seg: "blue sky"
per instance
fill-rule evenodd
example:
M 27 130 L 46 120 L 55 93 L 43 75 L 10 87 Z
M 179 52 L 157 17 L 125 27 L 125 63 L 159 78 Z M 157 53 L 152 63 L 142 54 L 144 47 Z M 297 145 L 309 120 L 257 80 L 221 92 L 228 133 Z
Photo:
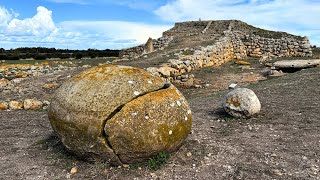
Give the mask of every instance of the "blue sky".
M 160 37 L 163 31 L 173 27 L 174 22 L 197 20 L 200 18 L 204 20 L 234 19 L 238 19 L 258 27 L 279 31 L 285 31 L 293 34 L 310 37 L 311 44 L 320 46 L 320 0 L 196 0 L 106 0 L 0 0 L 0 46 L 6 49 L 20 47 L 33 47 L 38 46 L 75 49 L 86 49 L 90 48 L 103 49 L 120 49 L 144 43 L 149 37 L 156 38 Z

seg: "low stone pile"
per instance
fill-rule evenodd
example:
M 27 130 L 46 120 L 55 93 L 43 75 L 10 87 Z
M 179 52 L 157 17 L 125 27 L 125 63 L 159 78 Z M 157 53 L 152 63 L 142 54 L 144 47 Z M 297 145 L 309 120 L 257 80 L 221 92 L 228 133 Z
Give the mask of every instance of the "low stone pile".
M 46 100 L 42 100 L 32 99 L 26 99 L 24 100 L 20 100 L 4 101 L 0 101 L 0 110 L 34 110 L 47 109 L 50 102 Z
M 54 67 L 51 66 L 47 64 L 32 65 L 28 64 L 6 64 L 0 66 L 0 78 L 14 79 L 15 78 L 25 78 L 31 76 L 40 76 L 44 74 L 48 74 L 53 73 L 59 71 L 69 70 L 73 70 L 77 68 L 78 67 L 72 67 L 61 65 L 60 64 Z

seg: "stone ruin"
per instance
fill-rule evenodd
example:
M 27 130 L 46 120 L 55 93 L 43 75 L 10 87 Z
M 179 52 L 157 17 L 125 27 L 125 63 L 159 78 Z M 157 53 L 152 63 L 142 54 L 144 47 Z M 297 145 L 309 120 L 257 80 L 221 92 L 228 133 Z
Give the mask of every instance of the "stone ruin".
M 195 49 L 192 55 L 179 55 L 178 59 L 171 59 L 166 63 L 159 66 L 161 67 L 151 67 L 147 70 L 155 75 L 170 79 L 174 79 L 184 73 L 204 67 L 213 66 L 218 66 L 230 60 L 237 59 L 244 59 L 249 57 L 258 58 L 283 57 L 311 57 L 312 53 L 311 46 L 307 37 L 296 36 L 283 32 L 279 32 L 264 30 L 247 24 L 241 21 L 235 20 L 220 20 L 218 21 L 195 21 L 176 23 L 172 29 L 164 32 L 162 37 L 153 41 L 154 51 L 165 50 L 169 46 L 177 50 L 186 49 L 190 48 Z M 136 47 L 125 49 L 120 52 L 120 58 L 135 59 L 143 56 L 148 53 L 144 44 Z
M 149 38 L 145 46 L 146 47 L 145 51 L 147 52 L 145 53 L 150 53 L 154 51 L 153 40 L 152 38 Z
M 272 56 L 286 57 L 291 56 L 298 56 L 307 57 L 312 56 L 312 53 L 309 41 L 307 37 L 296 36 L 283 32 L 279 32 L 264 30 L 247 24 L 241 21 L 235 20 L 221 20 L 217 21 L 195 21 L 176 23 L 172 29 L 164 32 L 162 37 L 154 40 L 150 39 L 148 40 L 147 45 L 142 45 L 122 50 L 119 57 L 124 58 L 135 59 L 150 52 L 149 49 L 151 44 L 151 40 L 155 51 L 164 49 L 170 45 L 174 45 L 178 47 L 185 48 L 186 41 L 191 45 L 201 46 L 204 44 L 209 44 L 213 46 L 220 43 L 221 39 L 228 38 L 230 43 L 232 44 L 233 50 L 235 58 L 240 59 L 244 57 L 261 57 L 265 55 Z
M 125 59 L 135 59 L 140 57 L 151 52 L 155 51 L 162 50 L 169 45 L 169 43 L 172 39 L 172 37 L 160 37 L 162 38 L 155 39 L 149 38 L 146 44 L 141 45 L 131 48 L 125 49 L 121 51 L 120 52 L 120 58 Z

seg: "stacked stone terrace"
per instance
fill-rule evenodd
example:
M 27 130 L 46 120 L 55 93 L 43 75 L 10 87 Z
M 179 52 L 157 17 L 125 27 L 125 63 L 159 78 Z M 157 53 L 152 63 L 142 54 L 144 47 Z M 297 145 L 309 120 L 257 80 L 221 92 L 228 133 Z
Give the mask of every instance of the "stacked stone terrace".
M 163 37 L 153 41 L 154 51 L 176 49 L 193 48 L 197 49 L 193 55 L 185 56 L 181 56 L 176 60 L 170 60 L 165 66 L 172 69 L 171 71 L 167 70 L 164 72 L 164 67 L 155 68 L 151 68 L 153 73 L 165 77 L 169 76 L 172 77 L 196 69 L 209 66 L 218 66 L 232 59 L 244 59 L 250 57 L 260 58 L 265 56 L 272 57 L 290 57 L 295 56 L 304 57 L 308 57 L 312 56 L 311 46 L 307 37 L 296 36 L 283 32 L 277 32 L 260 29 L 247 24 L 241 21 L 235 20 L 221 20 L 217 21 L 195 21 L 176 23 L 173 28 L 163 33 Z M 151 53 L 147 49 L 147 45 L 141 45 L 139 46 L 123 50 L 120 56 L 124 58 L 134 59 L 146 54 Z M 177 65 L 177 62 L 182 62 L 184 66 Z M 176 67 L 185 67 L 183 70 Z

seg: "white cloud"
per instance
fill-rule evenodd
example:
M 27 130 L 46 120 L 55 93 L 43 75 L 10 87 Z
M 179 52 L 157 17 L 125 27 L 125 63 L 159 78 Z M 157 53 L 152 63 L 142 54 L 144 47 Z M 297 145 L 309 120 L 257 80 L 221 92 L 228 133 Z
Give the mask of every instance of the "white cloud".
M 29 35 L 42 36 L 46 36 L 58 30 L 55 25 L 52 19 L 52 12 L 45 8 L 46 7 L 38 6 L 36 15 L 31 18 L 29 18 L 21 20 L 15 18 L 10 21 L 6 29 L 6 33 L 12 35 Z
M 67 21 L 60 24 L 61 29 L 65 31 L 74 32 L 78 31 L 78 32 L 92 36 L 97 36 L 97 42 L 101 38 L 107 39 L 107 41 L 121 42 L 126 41 L 130 44 L 124 45 L 126 46 L 135 44 L 144 43 L 147 41 L 148 37 L 157 38 L 162 36 L 162 32 L 170 28 L 169 26 L 152 25 L 140 23 L 120 21 Z M 104 43 L 101 40 L 100 43 Z
M 175 0 L 160 7 L 153 12 L 165 21 L 173 22 L 180 21 L 186 21 L 202 19 L 214 20 L 229 19 L 238 19 L 246 22 L 250 24 L 264 28 L 267 27 L 272 30 L 293 32 L 299 35 L 308 35 L 313 43 L 320 45 L 320 24 L 318 22 L 320 18 L 320 1 L 312 0 L 238 0 L 234 1 L 216 0 Z M 318 33 L 314 33 L 315 30 Z
M 88 4 L 90 3 L 85 1 L 87 0 L 46 0 L 48 1 L 58 3 L 67 3 L 78 4 L 85 5 L 83 4 Z
M 9 21 L 13 19 L 13 18 L 18 16 L 19 15 L 12 10 L 11 11 L 10 13 L 6 8 L 0 6 L 0 26 L 4 26 L 8 24 Z
M 0 32 L 0 47 L 11 48 L 30 46 L 39 46 L 63 48 L 78 49 L 86 49 L 90 48 L 105 49 L 109 48 L 112 49 L 118 48 L 116 49 L 124 48 L 140 44 L 146 42 L 149 37 L 156 38 L 160 37 L 164 31 L 170 28 L 169 26 L 163 26 L 140 23 L 119 21 L 67 21 L 55 24 L 52 18 L 52 12 L 44 7 L 40 6 L 37 8 L 37 12 L 32 18 L 21 19 L 13 18 L 12 14 L 8 16 L 4 26 Z M 3 12 L 7 12 L 5 8 Z

